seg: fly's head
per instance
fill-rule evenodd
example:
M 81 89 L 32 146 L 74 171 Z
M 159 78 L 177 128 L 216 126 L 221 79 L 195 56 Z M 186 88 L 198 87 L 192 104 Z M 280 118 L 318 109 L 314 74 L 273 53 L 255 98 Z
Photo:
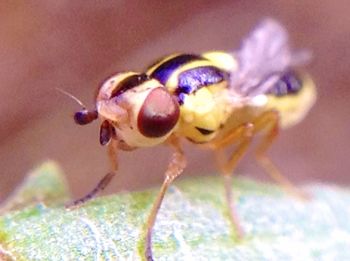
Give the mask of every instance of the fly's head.
M 101 144 L 106 145 L 113 136 L 119 141 L 119 146 L 123 149 L 130 149 L 138 147 L 145 147 L 157 145 L 165 141 L 173 132 L 176 127 L 179 117 L 180 112 L 178 103 L 175 99 L 162 84 L 146 75 L 132 72 L 125 72 L 113 76 L 105 81 L 99 90 L 96 100 L 96 109 L 97 113 L 102 120 L 100 138 Z

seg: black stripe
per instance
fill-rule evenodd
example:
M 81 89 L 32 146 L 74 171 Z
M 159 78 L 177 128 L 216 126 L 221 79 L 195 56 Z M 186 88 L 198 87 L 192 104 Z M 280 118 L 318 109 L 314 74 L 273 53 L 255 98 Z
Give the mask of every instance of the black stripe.
M 200 60 L 204 60 L 206 59 L 202 57 L 197 55 L 187 54 L 181 54 L 170 59 L 161 64 L 152 72 L 150 76 L 157 79 L 158 80 L 163 84 L 165 84 L 168 79 L 175 70 L 185 64 L 191 61 Z
M 287 72 L 283 74 L 279 80 L 276 83 L 270 90 L 268 93 L 279 97 L 281 96 L 290 95 L 295 95 L 301 90 L 302 86 L 303 86 L 302 81 L 299 77 L 296 72 L 292 71 L 287 71 Z
M 205 135 L 209 135 L 213 133 L 215 131 L 211 130 L 210 130 L 198 127 L 194 127 L 202 134 Z
M 136 86 L 138 86 L 148 80 L 149 80 L 149 77 L 145 74 L 135 74 L 137 75 L 132 75 L 128 77 L 127 77 L 116 85 L 111 94 L 111 98 L 115 97 Z
M 181 73 L 178 78 L 178 86 L 174 94 L 177 95 L 180 104 L 184 103 L 182 102 L 184 94 L 190 94 L 195 92 L 199 89 L 203 87 L 222 82 L 228 78 L 228 74 L 216 67 L 212 66 L 203 66 L 187 70 Z

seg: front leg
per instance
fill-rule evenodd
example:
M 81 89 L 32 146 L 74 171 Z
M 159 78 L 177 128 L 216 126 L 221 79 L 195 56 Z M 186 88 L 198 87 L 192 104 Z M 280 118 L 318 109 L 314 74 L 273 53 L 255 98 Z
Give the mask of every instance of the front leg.
M 153 206 L 146 223 L 145 246 L 145 258 L 148 260 L 153 260 L 152 249 L 152 233 L 155 222 L 165 194 L 171 184 L 183 171 L 186 165 L 186 159 L 182 148 L 180 145 L 178 138 L 172 137 L 170 141 L 170 145 L 176 150 L 172 154 L 170 162 L 165 173 L 165 177 L 163 183 L 159 192 L 153 204 Z
M 81 198 L 78 199 L 74 201 L 66 206 L 68 208 L 73 208 L 77 207 L 94 198 L 98 195 L 97 194 L 104 190 L 108 185 L 116 174 L 118 168 L 117 151 L 117 140 L 113 139 L 111 139 L 107 146 L 108 146 L 108 156 L 110 161 L 111 167 L 111 172 L 107 173 L 98 183 L 93 190 L 92 190 L 87 194 Z

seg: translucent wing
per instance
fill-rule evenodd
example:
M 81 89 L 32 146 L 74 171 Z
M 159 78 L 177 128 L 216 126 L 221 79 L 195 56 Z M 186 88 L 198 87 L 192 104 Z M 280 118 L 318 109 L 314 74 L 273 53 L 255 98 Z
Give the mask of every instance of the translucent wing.
M 276 82 L 279 78 L 281 74 L 291 66 L 297 65 L 306 61 L 310 58 L 310 54 L 306 51 L 292 52 L 289 45 L 287 32 L 279 23 L 271 19 L 266 19 L 261 22 L 248 36 L 242 43 L 241 47 L 234 55 L 238 62 L 238 70 L 232 73 L 231 78 L 231 83 L 230 87 L 233 94 L 238 97 L 245 98 L 250 98 L 260 94 L 266 93 Z

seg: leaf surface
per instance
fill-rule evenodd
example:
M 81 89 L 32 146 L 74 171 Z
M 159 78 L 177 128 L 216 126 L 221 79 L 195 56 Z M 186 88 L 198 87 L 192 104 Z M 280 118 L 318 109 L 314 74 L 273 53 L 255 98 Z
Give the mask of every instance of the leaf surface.
M 218 177 L 199 177 L 180 181 L 175 183 L 166 195 L 154 229 L 153 240 L 153 249 L 155 260 L 350 260 L 350 194 L 348 190 L 329 185 L 313 184 L 303 188 L 312 194 L 312 200 L 303 202 L 286 195 L 279 187 L 240 178 L 233 183 L 239 216 L 246 234 L 243 241 L 237 241 L 228 220 L 222 183 Z M 55 163 L 49 161 L 30 174 L 24 182 L 3 205 L 3 214 L 0 218 L 0 260 L 141 260 L 143 245 L 142 239 L 144 224 L 158 189 L 153 189 L 142 192 L 133 192 L 97 198 L 74 210 L 66 210 L 63 206 L 69 195 L 63 175 Z

